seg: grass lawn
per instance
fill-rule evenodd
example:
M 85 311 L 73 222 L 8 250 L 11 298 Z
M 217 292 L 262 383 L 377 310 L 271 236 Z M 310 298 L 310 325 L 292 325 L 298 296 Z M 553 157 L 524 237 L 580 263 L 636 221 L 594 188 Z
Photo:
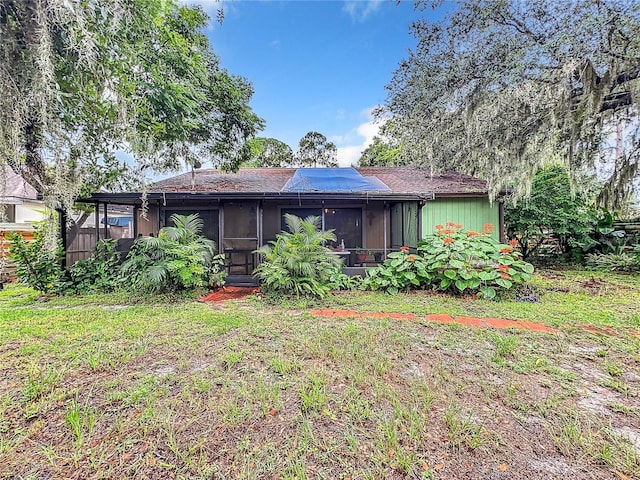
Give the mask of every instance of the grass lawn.
M 157 298 L 136 299 L 124 294 L 44 299 L 25 287 L 12 284 L 0 292 L 0 478 L 281 479 L 515 479 L 629 479 L 640 475 L 640 277 L 550 270 L 536 275 L 530 291 L 540 302 L 492 301 L 448 297 L 425 292 L 397 296 L 359 292 L 341 293 L 322 303 L 292 302 L 272 307 L 256 296 L 223 304 L 202 304 L 193 300 Z M 443 313 L 544 322 L 560 331 L 553 334 L 366 317 L 366 312 Z M 314 318 L 309 308 L 349 309 L 364 313 L 361 319 Z

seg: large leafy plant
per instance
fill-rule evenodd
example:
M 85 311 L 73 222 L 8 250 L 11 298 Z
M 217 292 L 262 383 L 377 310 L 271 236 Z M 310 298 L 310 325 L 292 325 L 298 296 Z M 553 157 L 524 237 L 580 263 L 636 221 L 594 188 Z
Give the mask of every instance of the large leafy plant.
M 170 217 L 174 226 L 162 228 L 157 237 L 142 237 L 136 241 L 121 268 L 121 275 L 128 285 L 134 290 L 154 292 L 171 292 L 224 284 L 224 256 L 216 253 L 217 249 L 216 243 L 201 235 L 203 223 L 197 214 L 187 215 L 174 214 Z
M 403 247 L 400 252 L 391 253 L 384 263 L 368 272 L 363 284 L 365 288 L 385 290 L 392 294 L 404 289 L 429 288 L 454 293 L 478 293 L 486 298 L 494 298 L 499 290 L 507 290 L 518 284 L 529 281 L 534 269 L 532 265 L 520 259 L 520 255 L 514 248 L 516 242 L 512 242 L 508 245 L 502 244 L 490 236 L 494 227 L 490 224 L 485 225 L 483 232 L 468 231 L 458 224 L 449 221 L 446 226 L 436 225 L 436 234 L 427 237 L 419 243 L 415 253 L 411 253 L 408 247 Z
M 423 257 L 415 253 L 411 253 L 409 247 L 401 247 L 400 251 L 389 253 L 384 263 L 368 271 L 361 285 L 364 289 L 379 290 L 385 290 L 390 293 L 395 294 L 402 290 L 418 289 L 425 288 L 431 284 L 433 274 L 427 270 L 427 266 Z
M 66 274 L 62 267 L 62 263 L 65 254 L 60 241 L 56 241 L 54 248 L 48 248 L 46 244 L 45 223 L 37 224 L 32 241 L 25 240 L 21 234 L 16 232 L 7 232 L 6 237 L 11 243 L 9 250 L 10 258 L 16 263 L 16 272 L 20 281 L 40 292 L 46 294 L 58 294 L 65 290 Z
M 116 250 L 116 241 L 112 239 L 108 239 L 98 242 L 91 257 L 77 262 L 68 269 L 69 281 L 66 290 L 69 292 L 83 294 L 93 292 L 110 292 L 116 289 L 119 284 L 120 259 L 121 253 Z
M 325 242 L 337 240 L 332 230 L 324 231 L 320 230 L 320 217 L 310 216 L 303 219 L 291 214 L 285 214 L 285 221 L 288 231 L 278 234 L 276 240 L 255 251 L 263 256 L 263 261 L 254 271 L 254 275 L 261 280 L 261 288 L 267 295 L 300 296 L 313 296 L 322 298 L 328 295 L 333 288 L 338 288 L 346 282 L 341 272 L 342 262 L 338 256 L 331 254 L 329 249 L 325 247 Z
M 507 290 L 518 284 L 530 281 L 534 269 L 532 265 L 522 260 L 519 252 L 515 250 L 516 241 L 503 245 L 492 237 L 493 228 L 492 224 L 486 224 L 482 232 L 466 231 L 461 225 L 449 222 L 446 227 L 436 225 L 436 234 L 428 237 L 418 245 L 418 251 L 423 255 L 427 268 L 433 275 L 432 282 L 437 289 L 456 293 L 477 292 L 487 298 L 494 298 L 498 290 Z

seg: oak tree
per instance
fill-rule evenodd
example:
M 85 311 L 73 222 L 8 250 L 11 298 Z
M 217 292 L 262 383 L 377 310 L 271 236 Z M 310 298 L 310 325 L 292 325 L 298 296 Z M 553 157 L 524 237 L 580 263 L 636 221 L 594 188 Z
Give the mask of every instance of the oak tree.
M 51 207 L 69 208 L 83 189 L 118 188 L 143 182 L 148 173 L 176 169 L 182 162 L 193 163 L 197 159 L 210 159 L 219 167 L 234 169 L 249 156 L 246 141 L 264 124 L 248 106 L 253 91 L 249 82 L 222 69 L 203 30 L 209 18 L 201 9 L 184 5 L 175 0 L 4 0 L 0 5 L 0 166 L 9 166 L 40 192 Z M 133 154 L 134 162 L 122 161 L 116 154 L 117 150 Z
M 402 145 L 404 161 L 440 170 L 453 168 L 487 178 L 493 196 L 504 186 L 515 185 L 519 192 L 525 194 L 536 171 L 546 164 L 563 161 L 575 182 L 584 173 L 597 173 L 602 180 L 601 203 L 615 207 L 628 196 L 640 173 L 640 124 L 638 110 L 640 94 L 640 9 L 635 0 L 574 0 L 570 2 L 542 0 L 465 0 L 453 5 L 453 9 L 441 20 L 432 22 L 423 17 L 411 26 L 418 41 L 417 47 L 400 65 L 388 87 L 389 93 L 384 112 L 394 117 L 393 134 Z M 417 7 L 425 10 L 434 4 L 418 0 Z

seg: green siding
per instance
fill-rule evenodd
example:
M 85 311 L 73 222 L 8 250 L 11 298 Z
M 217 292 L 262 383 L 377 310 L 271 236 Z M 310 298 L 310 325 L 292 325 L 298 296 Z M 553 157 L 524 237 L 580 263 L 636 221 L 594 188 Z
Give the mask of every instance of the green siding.
M 444 225 L 450 221 L 458 224 L 462 224 L 466 230 L 482 231 L 484 224 L 491 223 L 494 227 L 493 237 L 499 240 L 499 207 L 497 202 L 493 202 L 492 206 L 486 198 L 441 198 L 426 203 L 422 210 L 422 233 L 423 237 L 430 234 L 435 233 L 435 225 L 439 224 Z

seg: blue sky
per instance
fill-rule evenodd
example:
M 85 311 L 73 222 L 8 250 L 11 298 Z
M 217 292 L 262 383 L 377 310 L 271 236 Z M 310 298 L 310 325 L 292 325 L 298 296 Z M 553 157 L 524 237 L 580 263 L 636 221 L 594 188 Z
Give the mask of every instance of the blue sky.
M 346 1 L 250 1 L 238 0 L 219 3 L 211 0 L 184 1 L 188 3 L 199 3 L 215 18 L 215 12 L 222 4 L 225 15 L 222 25 L 212 21 L 207 33 L 223 67 L 252 81 L 255 92 L 250 106 L 266 121 L 266 129 L 258 135 L 277 138 L 289 144 L 295 151 L 300 138 L 309 131 L 318 131 L 337 144 L 339 164 L 346 167 L 355 162 L 378 129 L 371 119 L 371 109 L 385 101 L 385 88 L 399 62 L 408 56 L 408 49 L 415 47 L 415 40 L 409 31 L 410 23 L 422 15 L 433 15 L 433 11 L 415 12 L 412 2 L 402 2 L 374 0 Z

